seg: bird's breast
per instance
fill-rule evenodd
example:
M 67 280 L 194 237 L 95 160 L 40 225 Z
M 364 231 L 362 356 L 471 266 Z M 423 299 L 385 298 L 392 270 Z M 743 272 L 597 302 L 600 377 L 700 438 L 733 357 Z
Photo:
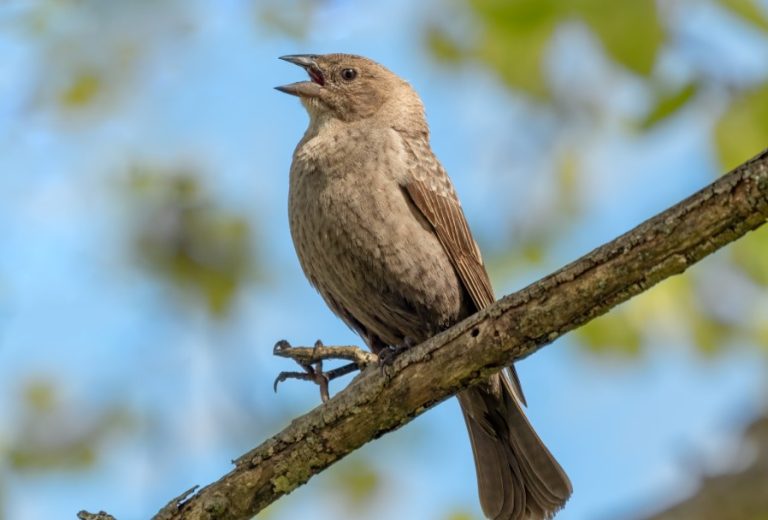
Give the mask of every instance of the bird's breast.
M 414 218 L 399 182 L 405 166 L 398 151 L 378 135 L 378 139 L 353 134 L 332 138 L 310 140 L 298 150 L 292 167 L 289 208 L 292 229 L 300 256 L 311 255 L 316 258 L 323 256 L 323 249 L 332 246 L 334 254 L 358 257 L 369 268 L 395 250 L 406 247 L 415 235 L 422 235 L 423 247 L 440 246 L 426 225 Z
M 436 329 L 453 320 L 461 312 L 463 289 L 450 261 L 433 230 L 413 205 L 400 185 L 408 167 L 396 139 L 385 132 L 367 136 L 353 133 L 317 137 L 305 141 L 296 151 L 291 171 L 289 212 L 292 235 L 300 262 L 307 276 L 323 295 L 339 303 L 369 329 L 377 329 L 385 340 L 406 335 L 415 337 L 414 325 L 418 321 L 423 333 L 431 333 L 430 321 Z M 386 316 L 373 317 L 383 312 Z

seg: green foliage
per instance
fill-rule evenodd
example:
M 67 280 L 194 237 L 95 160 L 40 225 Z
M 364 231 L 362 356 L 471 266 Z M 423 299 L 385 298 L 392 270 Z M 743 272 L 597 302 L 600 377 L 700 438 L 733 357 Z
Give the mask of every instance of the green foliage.
M 175 40 L 188 28 L 181 0 L 144 0 L 122 1 L 86 0 L 71 1 L 49 0 L 35 0 L 26 3 L 26 8 L 18 10 L 20 23 L 15 28 L 27 33 L 31 56 L 41 69 L 39 83 L 31 87 L 31 103 L 40 108 L 54 108 L 70 116 L 115 108 L 124 98 L 135 94 L 135 85 L 142 81 L 149 59 L 161 44 Z
M 519 0 L 506 2 L 494 0 L 474 0 L 469 3 L 484 26 L 479 39 L 474 45 L 473 54 L 480 60 L 491 66 L 509 86 L 523 90 L 538 97 L 544 96 L 547 92 L 544 80 L 543 59 L 557 21 L 556 15 L 558 11 L 554 0 Z
M 651 73 L 664 36 L 654 0 L 615 1 L 609 0 L 572 0 L 565 2 L 554 0 L 467 0 L 467 6 L 480 26 L 473 41 L 458 42 L 433 25 L 428 31 L 427 43 L 437 58 L 450 61 L 466 58 L 476 59 L 498 74 L 509 87 L 521 90 L 538 98 L 547 98 L 549 93 L 544 72 L 546 52 L 556 28 L 566 22 L 577 20 L 585 23 L 597 36 L 609 56 L 633 72 L 647 76 Z
M 459 510 L 454 512 L 449 513 L 445 520 L 476 520 L 475 516 L 468 512 Z
M 335 491 L 345 497 L 351 507 L 355 509 L 363 509 L 373 498 L 381 485 L 381 476 L 378 470 L 368 459 L 357 455 L 343 461 L 335 467 L 332 473 L 332 486 Z
M 75 108 L 86 105 L 92 101 L 98 94 L 102 87 L 102 83 L 98 76 L 89 72 L 83 72 L 75 76 L 69 85 L 65 88 L 60 97 L 60 102 L 64 107 Z
M 735 96 L 730 106 L 718 123 L 715 130 L 715 138 L 722 163 L 728 170 L 764 149 L 768 143 L 768 83 L 754 89 Z
M 639 354 L 642 343 L 642 339 L 639 329 L 633 326 L 629 319 L 628 313 L 615 310 L 590 322 L 576 331 L 576 335 L 582 343 L 593 351 L 601 353 L 607 352 L 620 353 L 633 356 Z
M 607 55 L 617 65 L 634 73 L 645 82 L 654 100 L 651 111 L 636 123 L 641 130 L 650 130 L 659 122 L 676 114 L 694 98 L 703 85 L 699 80 L 691 79 L 677 89 L 659 88 L 655 70 L 657 58 L 667 42 L 665 21 L 654 0 L 621 1 L 609 0 L 571 0 L 567 1 L 545 0 L 464 0 L 463 7 L 469 11 L 478 25 L 478 30 L 460 39 L 433 24 L 426 31 L 426 43 L 438 60 L 455 63 L 473 59 L 489 68 L 509 87 L 546 101 L 551 95 L 544 72 L 547 51 L 555 30 L 564 23 L 575 21 L 584 23 L 601 43 Z M 765 115 L 767 102 L 766 86 L 762 85 L 753 91 L 737 95 L 732 106 L 725 114 L 718 126 L 717 141 L 723 163 L 727 166 L 735 165 L 764 147 L 768 133 L 768 119 Z M 762 31 L 768 32 L 768 16 L 764 7 L 754 0 L 717 0 L 721 7 Z
M 608 55 L 622 65 L 634 72 L 643 76 L 649 76 L 652 72 L 665 36 L 659 16 L 655 0 L 573 0 L 573 15 L 584 20 L 592 31 L 598 36 Z
M 21 401 L 21 411 L 17 418 L 4 454 L 10 468 L 17 471 L 83 470 L 91 467 L 97 460 L 100 446 L 105 440 L 131 429 L 134 421 L 130 413 L 116 403 L 103 410 L 93 411 L 84 410 L 70 399 L 63 398 L 57 385 L 51 379 L 37 378 L 26 382 Z
M 756 321 L 753 332 L 754 337 L 757 344 L 766 350 L 768 350 L 768 319 L 764 316 L 760 316 L 760 318 Z
M 709 311 L 697 292 L 697 280 L 689 276 L 678 276 L 652 288 L 602 317 L 596 319 L 576 331 L 575 335 L 587 348 L 596 353 L 616 353 L 632 356 L 639 354 L 648 337 L 662 338 L 667 337 L 669 342 L 679 342 L 684 339 L 680 335 L 680 328 L 684 327 L 688 333 L 686 339 L 704 355 L 714 355 L 738 339 L 743 339 L 759 344 L 765 339 L 762 335 L 768 331 L 768 322 L 758 320 L 748 326 L 744 323 L 727 321 Z
M 648 114 L 639 123 L 639 128 L 643 130 L 648 130 L 658 123 L 677 113 L 681 109 L 699 92 L 699 85 L 694 82 L 688 82 L 676 90 L 670 91 L 661 90 L 656 97 L 656 103 Z
M 463 50 L 458 46 L 456 41 L 447 36 L 445 32 L 441 31 L 438 27 L 432 25 L 425 30 L 427 47 L 429 47 L 437 59 L 447 63 L 458 63 L 463 57 Z
M 755 0 L 717 0 L 721 5 L 732 13 L 737 15 L 755 25 L 762 30 L 768 30 L 768 17 L 764 8 L 760 6 L 759 2 Z
M 730 249 L 731 256 L 735 264 L 753 281 L 764 287 L 768 287 L 768 227 L 764 226 L 733 244 Z
M 210 195 L 206 194 L 200 178 L 191 172 L 167 172 L 139 169 L 132 174 L 131 203 L 135 205 L 136 220 L 134 234 L 135 249 L 141 264 L 175 287 L 182 289 L 182 294 L 201 299 L 214 317 L 226 317 L 238 292 L 254 272 L 255 258 L 249 223 L 247 219 L 212 201 Z
M 688 320 L 692 331 L 692 337 L 694 344 L 702 354 L 711 355 L 720 351 L 723 347 L 729 343 L 734 336 L 734 330 L 733 326 L 712 316 L 705 315 L 698 313 Z
M 283 35 L 299 40 L 304 39 L 311 24 L 313 18 L 317 10 L 325 2 L 321 0 L 262 0 L 254 3 L 256 18 L 259 26 Z

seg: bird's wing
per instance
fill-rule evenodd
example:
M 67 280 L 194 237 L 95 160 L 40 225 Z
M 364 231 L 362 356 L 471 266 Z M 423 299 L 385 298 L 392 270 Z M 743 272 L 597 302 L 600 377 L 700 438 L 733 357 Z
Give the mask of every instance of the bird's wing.
M 434 155 L 426 140 L 415 141 L 406 139 L 405 144 L 409 171 L 404 183 L 405 190 L 416 207 L 430 224 L 450 259 L 477 309 L 480 310 L 491 305 L 496 299 L 478 247 L 472 235 L 454 188 L 446 172 Z M 504 371 L 519 402 L 526 403 L 520 382 L 514 366 Z
M 412 202 L 430 224 L 458 273 L 478 311 L 492 304 L 495 300 L 491 284 L 478 247 L 472 236 L 459 201 L 451 182 L 442 166 L 434 156 L 427 142 L 414 142 L 405 140 L 408 159 L 409 171 L 404 186 Z

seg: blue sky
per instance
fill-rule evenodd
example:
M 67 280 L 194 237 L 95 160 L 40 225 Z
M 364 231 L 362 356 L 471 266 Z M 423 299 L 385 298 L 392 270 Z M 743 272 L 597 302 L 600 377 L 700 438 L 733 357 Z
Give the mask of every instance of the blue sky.
M 505 215 L 557 214 L 558 208 L 548 206 L 546 141 L 528 126 L 531 108 L 478 67 L 447 71 L 430 61 L 420 37 L 421 23 L 438 9 L 438 2 L 331 2 L 320 14 L 305 42 L 299 42 L 257 29 L 245 2 L 194 3 L 197 30 L 177 40 L 155 42 L 152 56 L 107 113 L 75 118 L 31 103 L 45 49 L 12 26 L 20 4 L 0 7 L 0 12 L 0 188 L 0 442 L 20 434 L 14 423 L 20 385 L 37 375 L 56 379 L 66 400 L 87 405 L 70 410 L 74 431 L 114 398 L 124 399 L 143 419 L 137 434 L 113 437 L 100 451 L 103 457 L 93 469 L 81 473 L 5 474 L 5 516 L 26 519 L 72 517 L 78 509 L 105 509 L 123 519 L 147 517 L 184 488 L 213 481 L 229 469 L 228 461 L 281 428 L 292 416 L 318 405 L 315 389 L 289 382 L 273 395 L 272 379 L 287 363 L 271 356 L 272 344 L 282 337 L 298 344 L 357 342 L 357 338 L 332 315 L 302 276 L 291 245 L 286 219 L 287 175 L 292 151 L 307 123 L 299 102 L 271 88 L 300 78 L 302 72 L 275 58 L 290 53 L 345 51 L 371 56 L 410 80 L 423 96 L 432 128 L 434 149 L 452 176 L 482 248 L 492 250 L 521 224 L 506 224 Z M 765 403 L 765 358 L 748 346 L 736 346 L 713 358 L 701 358 L 683 334 L 661 335 L 639 359 L 589 356 L 567 336 L 519 364 L 532 422 L 573 479 L 575 494 L 558 519 L 635 518 L 692 490 L 697 473 L 725 466 L 741 428 Z M 136 159 L 155 165 L 200 165 L 215 196 L 254 221 L 266 279 L 241 294 L 234 314 L 225 324 L 213 322 L 203 309 L 176 304 L 172 292 L 132 262 L 124 236 L 131 222 L 118 195 L 126 170 Z M 624 231 L 709 182 L 717 170 L 708 135 L 717 107 L 682 116 L 646 139 L 626 134 L 609 120 L 597 135 L 582 139 L 589 172 L 580 198 L 588 209 L 537 268 L 493 281 L 500 295 L 516 289 Z M 372 508 L 358 512 L 331 493 L 331 471 L 278 502 L 269 518 L 445 518 L 450 511 L 465 510 L 479 517 L 470 447 L 457 405 L 451 399 L 402 429 L 362 448 L 384 478 Z M 629 81 L 611 101 L 629 112 L 644 102 Z M 577 35 L 586 50 L 573 56 L 598 78 L 606 66 Z M 739 38 L 727 32 L 722 38 L 744 55 Z M 694 268 L 704 270 L 719 261 L 717 256 Z M 758 57 L 766 53 L 764 47 L 749 46 Z

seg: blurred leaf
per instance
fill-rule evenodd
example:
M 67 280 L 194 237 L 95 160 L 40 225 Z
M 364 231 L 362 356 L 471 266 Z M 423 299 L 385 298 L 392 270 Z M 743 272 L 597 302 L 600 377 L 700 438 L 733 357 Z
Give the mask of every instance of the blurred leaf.
M 656 336 L 665 336 L 676 341 L 681 341 L 688 336 L 696 345 L 705 349 L 711 345 L 707 340 L 707 317 L 700 312 L 696 303 L 694 278 L 688 274 L 668 279 L 634 298 L 621 308 L 628 316 L 628 322 L 639 334 L 645 331 L 652 330 Z
M 381 478 L 377 469 L 373 466 L 369 460 L 359 456 L 357 456 L 341 464 L 338 467 L 333 473 L 333 485 L 336 490 L 341 492 L 345 496 L 352 506 L 358 508 L 362 507 L 371 500 L 381 485 Z
M 493 24 L 501 28 L 505 28 L 512 32 L 523 31 L 531 27 L 548 26 L 554 21 L 565 6 L 557 0 L 467 0 L 474 12 L 487 24 Z
M 318 8 L 322 6 L 324 0 L 284 0 L 280 1 L 270 0 L 261 0 L 254 3 L 257 19 L 260 25 L 273 31 L 298 40 L 305 38 Z
M 165 50 L 181 41 L 180 37 L 190 32 L 196 11 L 180 0 L 148 0 L 120 1 L 88 0 L 69 1 L 53 0 L 36 0 L 23 9 L 19 9 L 18 26 L 25 35 L 29 53 L 30 78 L 39 78 L 36 84 L 30 85 L 30 104 L 46 109 L 52 108 L 68 110 L 67 116 L 73 116 L 75 109 L 89 108 L 88 114 L 94 114 L 96 109 L 114 108 L 123 97 L 134 95 L 140 90 L 137 86 L 152 69 L 155 64 L 153 58 L 162 45 Z
M 708 316 L 698 313 L 690 319 L 694 343 L 701 353 L 709 355 L 713 354 L 717 352 L 728 343 L 733 334 L 733 328 L 727 324 Z
M 518 250 L 519 254 L 526 263 L 535 265 L 539 264 L 544 260 L 545 250 L 544 244 L 536 241 L 528 241 Z
M 97 457 L 92 446 L 87 442 L 76 442 L 65 445 L 52 447 L 35 445 L 11 447 L 8 451 L 7 458 L 11 467 L 17 470 L 41 470 L 64 469 L 73 470 L 90 468 L 95 462 Z
M 583 179 L 581 175 L 581 166 L 582 154 L 573 147 L 569 147 L 559 154 L 557 164 L 557 198 L 553 205 L 558 208 L 562 215 L 567 215 L 573 218 L 577 215 L 580 209 L 579 201 L 580 183 Z
M 680 327 L 687 333 L 691 317 L 693 287 L 689 278 L 685 276 L 678 276 L 665 281 L 632 299 L 623 305 L 596 319 L 576 331 L 576 337 L 587 347 L 595 353 L 616 353 L 633 356 L 639 353 L 643 345 L 643 341 L 647 331 L 652 330 L 658 333 L 668 332 L 674 337 L 681 337 Z
M 438 27 L 432 26 L 426 30 L 426 42 L 428 47 L 437 59 L 449 63 L 456 63 L 462 59 L 464 52 L 456 41 Z
M 753 156 L 768 146 L 768 84 L 764 84 L 757 89 L 743 94 L 735 98 L 728 109 L 717 124 L 715 130 L 715 138 L 721 161 L 726 169 L 732 168 Z
M 613 351 L 633 355 L 639 352 L 647 332 L 652 330 L 654 339 L 669 338 L 673 341 L 682 341 L 686 338 L 690 339 L 701 354 L 710 355 L 717 353 L 725 346 L 732 343 L 738 331 L 744 325 L 728 322 L 706 310 L 706 306 L 698 301 L 695 279 L 688 274 L 669 279 L 639 295 L 607 315 L 594 320 L 577 331 L 577 337 L 590 349 L 598 353 Z
M 224 317 L 230 309 L 236 295 L 253 269 L 253 247 L 248 220 L 229 211 L 221 205 L 213 203 L 203 189 L 197 176 L 190 173 L 166 173 L 139 169 L 132 175 L 132 186 L 137 197 L 136 250 L 142 263 L 176 286 L 202 298 L 214 317 Z
M 627 1 L 607 0 L 574 0 L 575 11 L 581 15 L 587 24 L 596 34 L 603 44 L 609 56 L 636 73 L 647 76 L 652 72 L 658 52 L 663 42 L 664 34 L 655 0 L 631 0 Z
M 475 520 L 475 517 L 471 513 L 464 511 L 455 511 L 457 512 L 452 512 L 447 515 L 446 520 Z
M 273 518 L 277 515 L 279 515 L 279 513 L 284 506 L 282 501 L 277 501 L 270 504 L 260 511 L 258 515 L 259 520 L 268 520 Z
M 53 385 L 49 381 L 40 380 L 31 382 L 25 389 L 24 396 L 24 403 L 32 410 L 38 413 L 47 413 L 52 411 L 56 405 L 56 398 Z
M 91 73 L 81 73 L 76 75 L 71 83 L 62 93 L 60 97 L 60 102 L 65 106 L 71 108 L 77 108 L 89 104 L 98 94 L 101 89 L 101 82 L 98 76 Z
M 763 226 L 732 244 L 730 249 L 731 257 L 736 265 L 755 282 L 763 286 L 768 286 L 768 226 Z
M 544 75 L 545 55 L 555 29 L 561 24 L 574 18 L 583 20 L 599 39 L 610 57 L 634 72 L 647 76 L 651 74 L 665 35 L 654 0 L 637 0 L 621 2 L 613 0 L 572 0 L 568 2 L 553 0 L 466 0 L 467 6 L 481 26 L 474 42 L 458 42 L 432 26 L 427 32 L 427 45 L 437 57 L 452 62 L 461 59 L 474 58 L 485 64 L 498 75 L 507 86 L 524 91 L 538 98 L 546 98 L 549 94 Z
M 753 333 L 753 337 L 757 344 L 764 348 L 764 349 L 768 349 L 768 318 L 763 317 L 755 323 Z
M 698 91 L 699 87 L 698 83 L 690 82 L 678 90 L 671 92 L 660 93 L 656 99 L 656 104 L 643 120 L 639 123 L 639 127 L 643 130 L 648 130 L 658 123 L 664 120 L 668 117 L 676 113 L 688 103 L 695 95 Z
M 554 0 L 516 0 L 512 1 L 490 0 L 469 0 L 470 5 L 485 27 L 474 51 L 475 57 L 489 65 L 508 86 L 525 91 L 537 97 L 546 97 L 548 92 L 544 79 L 544 55 L 556 25 L 559 11 L 558 2 Z
M 640 351 L 642 337 L 639 331 L 628 318 L 626 313 L 619 309 L 593 320 L 576 331 L 576 335 L 584 345 L 594 352 L 603 353 L 610 351 L 630 355 L 637 355 Z
M 768 17 L 764 8 L 761 7 L 760 2 L 753 0 L 717 0 L 721 5 L 764 31 L 768 31 Z
M 14 425 L 14 431 L 6 448 L 8 462 L 11 468 L 18 471 L 76 470 L 88 468 L 96 462 L 100 444 L 106 439 L 129 428 L 133 422 L 132 416 L 119 405 L 113 405 L 109 408 L 97 411 L 83 410 L 79 404 L 61 398 L 59 390 L 51 380 L 39 378 L 28 382 L 24 388 L 21 411 Z
M 538 266 L 544 261 L 547 251 L 547 245 L 553 237 L 543 232 L 539 235 L 534 234 L 524 237 L 510 237 L 509 242 L 509 247 L 501 248 L 497 251 L 493 251 L 485 255 L 486 265 L 492 279 L 501 280 L 513 277 L 533 266 Z

